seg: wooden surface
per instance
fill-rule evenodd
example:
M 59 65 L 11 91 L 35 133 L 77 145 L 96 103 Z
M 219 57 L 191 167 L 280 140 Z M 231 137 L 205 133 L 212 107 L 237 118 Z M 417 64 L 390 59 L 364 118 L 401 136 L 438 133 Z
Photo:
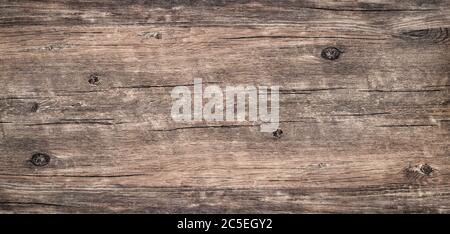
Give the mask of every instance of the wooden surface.
M 450 0 L 274 1 L 262 0 L 244 1 L 147 1 L 139 0 L 117 1 L 25 1 L 0 0 L 0 213 L 118 212 L 147 213 L 199 212 L 348 213 L 450 213 L 450 94 Z M 192 85 L 194 78 L 202 78 L 204 83 L 214 83 L 223 86 L 240 84 L 259 85 L 281 85 L 280 112 L 282 134 L 280 138 L 259 131 L 259 123 L 210 122 L 176 123 L 170 117 L 171 102 L 170 91 L 176 85 Z M 343 52 L 339 58 L 331 61 L 321 57 L 322 49 L 332 46 Z M 51 156 L 46 166 L 44 156 L 32 162 L 32 155 L 39 153 Z

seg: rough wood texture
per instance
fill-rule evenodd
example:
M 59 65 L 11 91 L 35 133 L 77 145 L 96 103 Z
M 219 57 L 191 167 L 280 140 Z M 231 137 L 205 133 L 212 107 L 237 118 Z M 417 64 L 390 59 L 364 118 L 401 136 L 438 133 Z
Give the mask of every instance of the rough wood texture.
M 320 212 L 394 213 L 409 212 L 450 213 L 450 95 L 450 1 L 446 0 L 278 1 L 259 0 L 211 1 L 147 1 L 139 0 L 117 1 L 25 1 L 0 0 L 0 212 L 161 212 L 287 212 L 299 213 Z M 194 77 L 223 86 L 240 84 L 281 85 L 280 107 L 282 136 L 277 138 L 268 133 L 261 133 L 257 123 L 222 123 L 198 122 L 191 124 L 175 123 L 170 117 L 171 100 L 170 93 L 173 86 L 192 84 Z M 343 52 L 338 59 L 330 61 L 321 57 L 322 49 L 333 46 Z

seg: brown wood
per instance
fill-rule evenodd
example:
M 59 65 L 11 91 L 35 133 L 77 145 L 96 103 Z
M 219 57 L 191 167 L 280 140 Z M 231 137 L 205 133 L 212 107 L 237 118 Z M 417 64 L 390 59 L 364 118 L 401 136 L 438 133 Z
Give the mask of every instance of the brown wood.
M 270 1 L 266 0 L 240 1 L 15 1 L 1 0 L 0 5 L 0 213 L 89 212 L 155 212 L 159 213 L 188 212 L 359 213 L 450 213 L 450 94 L 450 0 L 366 1 Z M 170 116 L 171 102 L 170 91 L 176 85 L 191 85 L 194 78 L 202 78 L 205 83 L 215 83 L 221 86 L 244 84 L 281 86 L 280 107 L 282 136 L 259 132 L 259 123 L 196 122 L 192 123 L 175 123 Z M 342 52 L 336 60 L 327 60 L 321 54 L 326 47 L 334 47 Z

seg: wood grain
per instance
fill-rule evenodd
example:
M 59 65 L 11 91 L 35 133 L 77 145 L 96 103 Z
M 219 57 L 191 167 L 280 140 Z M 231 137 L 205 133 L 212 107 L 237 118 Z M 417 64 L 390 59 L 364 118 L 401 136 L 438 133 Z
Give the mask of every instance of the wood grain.
M 231 213 L 235 212 L 308 213 L 450 213 L 450 79 L 450 0 L 285 1 L 252 0 L 214 1 L 145 1 L 141 0 L 113 1 L 100 0 L 18 1 L 0 0 L 0 213 L 118 213 L 122 212 L 139 213 Z M 280 138 L 259 131 L 259 124 L 251 122 L 213 122 L 175 123 L 170 116 L 171 101 L 170 92 L 176 85 L 192 85 L 194 78 L 202 78 L 204 83 L 213 83 L 222 87 L 240 84 L 281 86 L 280 109 L 282 134 Z M 338 59 L 331 61 L 321 57 L 322 49 L 332 46 L 343 52 Z M 37 152 L 50 155 L 48 165 L 43 157 L 31 159 Z

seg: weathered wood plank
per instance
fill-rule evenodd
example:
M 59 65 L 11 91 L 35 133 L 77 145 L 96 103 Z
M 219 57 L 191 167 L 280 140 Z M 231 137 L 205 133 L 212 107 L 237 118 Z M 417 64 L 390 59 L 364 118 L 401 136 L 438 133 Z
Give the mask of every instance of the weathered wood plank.
M 411 0 L 402 2 L 268 1 L 5 1 L 0 2 L 0 154 L 0 212 L 250 212 L 390 212 L 450 212 L 449 151 L 450 10 L 448 1 L 425 1 Z M 260 122 L 213 122 L 175 123 L 170 116 L 171 101 L 170 92 L 177 85 L 193 85 L 193 78 L 202 78 L 205 84 L 230 85 L 281 85 L 280 113 L 283 135 L 279 138 L 259 131 Z M 332 62 L 321 57 L 322 50 L 330 45 L 344 52 Z M 30 161 L 36 152 L 50 155 L 48 165 L 36 166 Z

